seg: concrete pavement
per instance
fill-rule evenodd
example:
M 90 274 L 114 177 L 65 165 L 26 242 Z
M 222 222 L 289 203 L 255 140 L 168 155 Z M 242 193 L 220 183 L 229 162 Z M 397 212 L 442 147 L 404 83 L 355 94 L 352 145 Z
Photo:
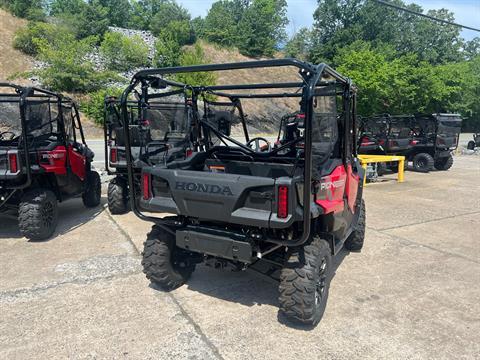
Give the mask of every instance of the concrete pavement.
M 104 209 L 85 210 L 77 199 L 61 205 L 61 221 L 57 236 L 44 243 L 29 242 L 20 236 L 13 221 L 0 218 L 0 314 L 0 358 L 59 358 L 246 359 L 310 358 L 345 359 L 425 359 L 480 358 L 480 303 L 480 249 L 478 233 L 480 226 L 480 155 L 456 156 L 454 166 L 450 171 L 425 174 L 407 172 L 405 184 L 398 184 L 392 179 L 366 187 L 367 231 L 365 249 L 360 253 L 342 252 L 336 261 L 337 266 L 324 319 L 314 330 L 291 327 L 278 317 L 277 286 L 252 272 L 233 273 L 199 267 L 188 284 L 168 294 L 152 288 L 141 272 L 139 251 L 151 225 L 131 215 L 112 216 Z

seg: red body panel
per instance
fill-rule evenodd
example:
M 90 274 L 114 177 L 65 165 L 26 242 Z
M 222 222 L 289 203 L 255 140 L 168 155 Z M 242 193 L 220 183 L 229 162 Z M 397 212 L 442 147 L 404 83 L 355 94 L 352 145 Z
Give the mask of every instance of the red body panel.
M 358 174 L 354 173 L 351 164 L 349 164 L 346 171 L 344 165 L 337 166 L 331 174 L 321 178 L 316 195 L 315 201 L 317 205 L 321 206 L 325 214 L 340 212 L 344 210 L 344 203 L 346 197 L 348 205 L 351 212 L 355 213 L 355 205 L 357 197 L 360 178 L 359 178 Z
M 322 177 L 318 186 L 319 187 L 315 201 L 323 209 L 325 214 L 334 212 L 334 213 L 343 211 L 344 207 L 344 198 L 347 179 L 347 172 L 342 164 L 334 169 L 334 171 L 329 175 Z
M 355 213 L 355 205 L 357 197 L 360 178 L 358 174 L 354 173 L 351 164 L 349 164 L 347 168 L 347 182 L 346 193 L 347 197 L 348 205 L 352 213 Z
M 40 161 L 40 165 L 46 172 L 50 172 L 59 175 L 66 175 L 67 171 L 66 164 L 66 156 L 67 152 L 64 146 L 57 146 L 54 150 L 50 151 L 40 151 L 39 153 Z
M 77 151 L 72 145 L 68 145 L 68 152 L 70 165 L 72 172 L 76 175 L 82 180 L 84 180 L 86 175 L 86 157 L 83 155 L 77 152 Z

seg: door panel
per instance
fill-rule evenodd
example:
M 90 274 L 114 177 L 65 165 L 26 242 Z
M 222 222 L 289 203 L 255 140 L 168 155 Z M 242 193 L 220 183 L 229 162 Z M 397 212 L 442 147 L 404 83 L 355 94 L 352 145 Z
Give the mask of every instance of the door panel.
M 82 150 L 75 146 L 69 143 L 68 148 L 69 161 L 72 172 L 77 176 L 83 181 L 86 175 L 86 158 Z

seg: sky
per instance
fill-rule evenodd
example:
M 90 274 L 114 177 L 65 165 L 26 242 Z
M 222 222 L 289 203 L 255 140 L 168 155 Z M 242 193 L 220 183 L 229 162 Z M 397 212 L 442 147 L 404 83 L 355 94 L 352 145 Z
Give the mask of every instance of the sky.
M 432 9 L 447 8 L 455 14 L 456 22 L 468 26 L 476 28 L 480 28 L 480 0 L 421 0 L 411 1 L 405 0 L 406 4 L 414 2 L 422 6 L 426 10 Z M 288 4 L 288 16 L 291 23 L 286 27 L 290 36 L 292 34 L 301 27 L 310 27 L 313 22 L 313 13 L 317 6 L 317 0 L 287 0 Z M 176 0 L 189 10 L 193 17 L 200 16 L 204 17 L 215 0 Z M 476 36 L 480 37 L 480 33 L 468 30 L 463 30 L 462 35 L 465 39 L 470 40 Z

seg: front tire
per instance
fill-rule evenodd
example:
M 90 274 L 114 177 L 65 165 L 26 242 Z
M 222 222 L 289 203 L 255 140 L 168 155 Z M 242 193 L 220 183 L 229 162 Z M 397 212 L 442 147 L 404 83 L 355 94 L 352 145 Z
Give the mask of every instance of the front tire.
M 446 157 L 443 157 L 436 160 L 434 165 L 437 170 L 444 171 L 448 170 L 452 167 L 453 163 L 453 158 L 452 154 L 450 154 Z
M 188 253 L 184 250 L 175 246 L 175 235 L 155 225 L 147 236 L 147 240 L 144 244 L 144 250 L 142 253 L 142 261 L 143 271 L 148 279 L 153 283 L 157 285 L 164 290 L 169 291 L 178 288 L 188 280 L 195 269 L 195 264 L 191 263 L 188 258 Z
M 349 236 L 345 242 L 344 245 L 345 248 L 350 251 L 359 251 L 363 248 L 365 235 L 366 217 L 365 201 L 362 198 L 359 211 L 360 211 L 357 223 L 353 232 Z
M 314 326 L 318 324 L 324 313 L 326 306 L 332 270 L 331 272 L 332 263 L 330 246 L 326 241 L 316 236 L 310 243 L 297 250 L 294 250 L 289 253 L 286 266 L 281 270 L 280 279 L 279 292 L 280 312 L 289 319 L 305 325 Z
M 84 194 L 82 194 L 82 199 L 85 206 L 89 208 L 95 207 L 99 205 L 101 201 L 101 183 L 99 174 L 95 171 L 88 171 L 87 175 Z
M 44 240 L 52 236 L 56 228 L 58 221 L 58 214 L 57 199 L 55 195 L 52 191 L 43 189 L 35 189 L 24 194 L 19 205 L 19 213 L 18 217 L 19 225 L 19 229 L 22 235 L 33 241 L 39 241 Z
M 109 182 L 108 189 L 108 206 L 111 214 L 123 214 L 129 211 L 128 196 L 128 188 L 127 183 L 124 178 L 116 177 Z
M 420 172 L 428 172 L 434 168 L 434 160 L 432 156 L 430 154 L 426 153 L 419 153 L 414 156 L 413 161 L 413 167 L 415 171 Z
M 468 142 L 467 147 L 468 150 L 474 150 L 476 146 L 476 142 L 472 140 Z

